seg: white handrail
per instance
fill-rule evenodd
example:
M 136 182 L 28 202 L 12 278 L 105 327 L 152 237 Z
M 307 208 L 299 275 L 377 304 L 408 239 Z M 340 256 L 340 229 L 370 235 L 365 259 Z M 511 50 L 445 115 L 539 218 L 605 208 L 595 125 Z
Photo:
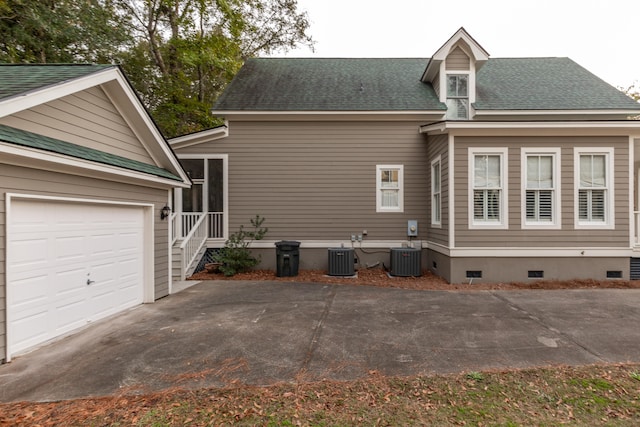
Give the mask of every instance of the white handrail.
M 184 239 L 180 246 L 182 254 L 182 272 L 185 273 L 195 260 L 200 250 L 205 243 L 207 238 L 207 227 L 206 214 L 202 214 L 198 220 L 193 226 L 190 232 Z
M 178 214 L 173 212 L 170 216 L 170 236 L 171 246 L 173 246 L 177 240 L 179 234 L 180 234 L 178 229 L 177 231 L 177 222 Z

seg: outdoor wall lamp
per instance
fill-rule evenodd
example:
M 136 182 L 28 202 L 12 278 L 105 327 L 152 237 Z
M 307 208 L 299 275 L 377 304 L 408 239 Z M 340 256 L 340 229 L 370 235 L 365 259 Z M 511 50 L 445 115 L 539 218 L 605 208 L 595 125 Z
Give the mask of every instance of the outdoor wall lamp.
M 160 213 L 160 217 L 162 221 L 163 220 L 170 216 L 171 208 L 167 205 L 166 205 L 161 209 Z

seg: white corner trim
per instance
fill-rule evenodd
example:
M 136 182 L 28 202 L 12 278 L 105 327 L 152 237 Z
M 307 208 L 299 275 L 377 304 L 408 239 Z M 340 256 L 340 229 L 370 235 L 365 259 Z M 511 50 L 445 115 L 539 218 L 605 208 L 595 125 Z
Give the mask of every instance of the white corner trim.
M 452 248 L 456 246 L 455 241 L 455 208 L 456 210 L 455 201 L 455 178 L 456 180 L 454 164 L 454 145 L 455 137 L 452 135 L 448 135 L 448 151 L 447 155 L 448 159 L 448 187 L 449 193 L 447 197 L 449 205 L 447 209 L 445 210 L 448 214 L 449 244 Z

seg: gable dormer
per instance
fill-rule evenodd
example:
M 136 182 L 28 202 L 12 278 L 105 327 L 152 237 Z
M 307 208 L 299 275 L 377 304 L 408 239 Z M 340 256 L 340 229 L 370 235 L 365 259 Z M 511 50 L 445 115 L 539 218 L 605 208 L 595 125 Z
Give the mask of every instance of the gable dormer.
M 451 120 L 467 120 L 473 117 L 472 105 L 476 98 L 476 73 L 489 58 L 489 54 L 468 34 L 464 28 L 460 28 L 444 45 L 435 52 L 432 56 L 422 77 L 421 81 L 431 83 L 438 95 L 440 101 L 447 105 L 447 112 L 446 119 Z

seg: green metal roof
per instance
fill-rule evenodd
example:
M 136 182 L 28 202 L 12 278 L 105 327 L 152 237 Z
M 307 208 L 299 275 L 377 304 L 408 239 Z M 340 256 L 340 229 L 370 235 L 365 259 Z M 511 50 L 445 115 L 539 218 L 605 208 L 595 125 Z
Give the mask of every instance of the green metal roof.
M 8 98 L 24 94 L 38 89 L 59 84 L 63 82 L 92 74 L 116 66 L 110 65 L 76 64 L 0 64 L 0 99 Z
M 182 181 L 179 177 L 166 170 L 159 167 L 101 151 L 22 130 L 4 125 L 0 125 L 0 141 L 22 146 L 65 155 L 71 157 L 85 160 L 160 177 L 178 181 Z
M 248 60 L 213 107 L 213 111 L 376 111 L 445 110 L 446 106 L 440 102 L 432 86 L 419 81 L 430 58 L 398 59 L 389 58 L 377 59 L 256 58 Z M 495 110 L 640 110 L 639 104 L 568 58 L 505 58 L 488 60 L 477 74 L 476 109 Z
M 427 59 L 335 59 L 253 58 L 248 60 L 215 104 L 213 110 L 280 111 L 385 111 L 446 110 L 446 106 L 440 102 L 432 86 L 420 81 Z

